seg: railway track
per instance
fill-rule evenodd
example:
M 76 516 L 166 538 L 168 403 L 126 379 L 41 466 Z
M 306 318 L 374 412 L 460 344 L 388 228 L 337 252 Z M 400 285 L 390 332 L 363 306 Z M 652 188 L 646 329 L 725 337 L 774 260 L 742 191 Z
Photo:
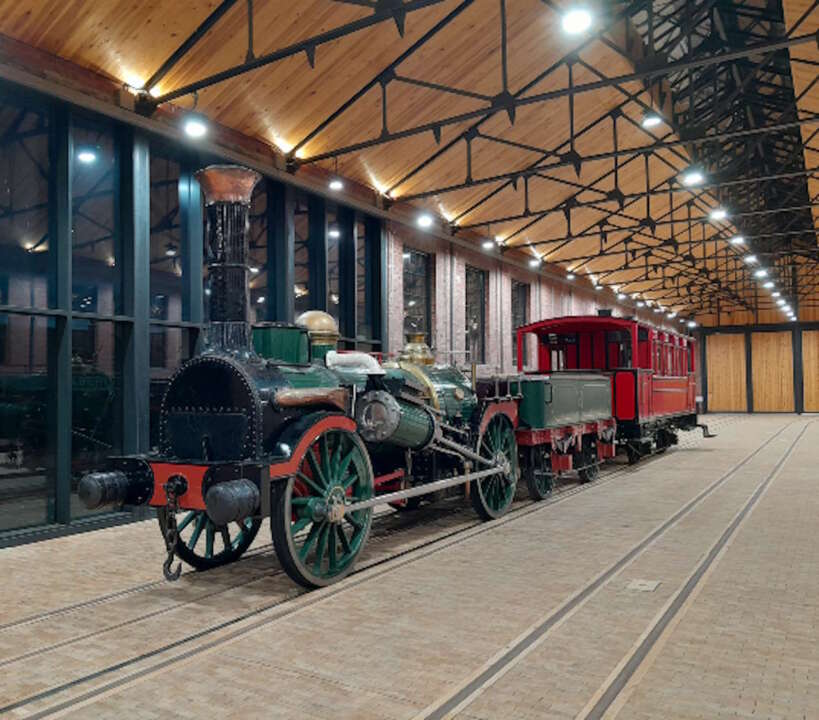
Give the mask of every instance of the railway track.
M 661 457 L 653 457 L 634 467 L 615 466 L 603 472 L 595 482 L 584 485 L 572 484 L 558 485 L 551 497 L 539 503 L 518 500 L 506 517 L 491 523 L 482 523 L 458 498 L 412 512 L 400 515 L 388 510 L 378 513 L 366 555 L 375 556 L 361 564 L 351 576 L 354 584 L 367 581 L 370 575 L 355 582 L 356 577 L 402 558 L 408 562 L 459 541 L 542 510 L 646 468 Z M 294 594 L 255 606 L 250 609 L 166 643 L 0 707 L 0 714 L 31 709 L 34 713 L 29 717 L 43 717 L 121 684 L 161 669 L 253 629 L 286 616 L 296 610 L 287 608 L 295 599 L 305 595 L 305 591 L 293 587 Z M 5 668 L 93 638 L 153 619 L 201 602 L 285 574 L 281 568 L 267 566 L 264 570 L 230 585 L 96 630 L 31 650 L 0 662 L 0 667 Z M 81 602 L 31 616 L 0 626 L 0 634 L 16 628 L 75 613 L 156 589 L 164 584 L 162 580 L 137 585 Z M 34 709 L 37 704 L 76 688 L 86 687 L 98 680 L 124 670 L 132 670 L 127 674 L 104 683 L 46 709 Z M 272 554 L 271 544 L 253 548 L 243 559 L 229 567 L 242 569 Z M 386 547 L 391 540 L 408 532 L 420 535 L 419 542 L 410 542 L 395 552 Z M 322 598 L 343 590 L 345 586 L 312 593 L 318 602 Z M 693 442 L 682 442 L 683 447 L 699 444 L 702 440 L 694 437 Z M 442 524 L 443 528 L 430 535 L 429 528 Z M 183 652 L 161 659 L 165 654 L 183 648 Z M 265 613 L 274 613 L 273 617 L 258 618 Z M 217 573 L 228 568 L 223 568 L 207 574 Z

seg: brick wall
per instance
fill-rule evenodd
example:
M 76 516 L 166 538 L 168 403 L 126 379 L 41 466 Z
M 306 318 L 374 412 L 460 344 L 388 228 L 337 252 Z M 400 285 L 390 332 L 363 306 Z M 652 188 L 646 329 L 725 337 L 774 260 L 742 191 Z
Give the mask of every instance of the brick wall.
M 598 308 L 611 308 L 615 315 L 635 315 L 652 324 L 661 325 L 656 314 L 620 304 L 609 290 L 595 291 L 582 284 L 574 286 L 505 262 L 495 253 L 466 249 L 401 224 L 390 222 L 387 226 L 387 265 L 388 333 L 389 350 L 393 355 L 404 345 L 403 268 L 403 252 L 406 247 L 429 253 L 434 256 L 432 346 L 438 362 L 464 362 L 465 340 L 465 269 L 467 265 L 486 270 L 488 274 L 486 324 L 486 364 L 479 369 L 484 372 L 511 371 L 515 368 L 512 330 L 511 288 L 513 279 L 530 285 L 529 298 L 529 321 L 565 315 L 597 314 Z M 535 347 L 530 345 L 528 363 L 534 364 Z M 673 328 L 678 331 L 684 328 L 679 324 Z

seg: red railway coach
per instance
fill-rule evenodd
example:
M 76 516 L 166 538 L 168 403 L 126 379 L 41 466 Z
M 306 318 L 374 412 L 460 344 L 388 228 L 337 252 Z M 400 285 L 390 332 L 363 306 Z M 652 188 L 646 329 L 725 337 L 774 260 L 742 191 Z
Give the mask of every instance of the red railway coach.
M 597 316 L 570 316 L 538 321 L 519 328 L 517 332 L 518 371 L 523 371 L 527 335 L 536 337 L 536 373 L 554 373 L 562 371 L 596 371 L 610 376 L 613 414 L 616 419 L 618 444 L 625 446 L 630 462 L 635 462 L 642 456 L 662 451 L 677 442 L 676 429 L 689 430 L 698 427 L 696 409 L 696 345 L 693 337 L 657 328 L 640 321 L 601 314 Z M 708 436 L 707 427 L 700 425 Z

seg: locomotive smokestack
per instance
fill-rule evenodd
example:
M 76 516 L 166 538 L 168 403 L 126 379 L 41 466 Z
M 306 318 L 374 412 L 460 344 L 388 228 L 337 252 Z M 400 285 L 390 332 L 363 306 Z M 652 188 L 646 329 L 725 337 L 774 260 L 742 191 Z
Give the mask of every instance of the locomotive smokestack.
M 257 173 L 244 167 L 225 165 L 212 165 L 195 174 L 204 193 L 206 209 L 205 252 L 210 283 L 210 321 L 206 331 L 206 350 L 218 350 L 245 355 L 253 354 L 251 339 L 249 284 L 249 243 L 248 236 L 250 203 L 253 189 L 261 176 Z

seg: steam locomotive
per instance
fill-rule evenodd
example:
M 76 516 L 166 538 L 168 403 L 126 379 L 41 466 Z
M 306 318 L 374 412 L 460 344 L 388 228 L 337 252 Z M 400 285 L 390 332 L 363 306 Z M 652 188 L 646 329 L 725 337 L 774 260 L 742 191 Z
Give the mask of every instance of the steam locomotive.
M 381 364 L 368 353 L 337 351 L 338 329 L 333 317 L 317 310 L 302 314 L 295 324 L 271 323 L 252 333 L 249 321 L 248 211 L 257 173 L 236 166 L 211 166 L 198 173 L 207 211 L 205 245 L 211 288 L 211 311 L 201 352 L 179 368 L 168 384 L 161 410 L 159 454 L 111 458 L 108 470 L 87 474 L 79 483 L 78 493 L 88 508 L 122 504 L 155 506 L 168 554 L 163 567 L 166 579 L 177 579 L 182 566 L 172 567 L 175 556 L 200 570 L 236 561 L 253 542 L 263 518 L 269 517 L 274 548 L 281 564 L 293 580 L 309 588 L 335 583 L 351 571 L 366 542 L 375 506 L 413 507 L 424 496 L 461 485 L 481 519 L 497 519 L 510 508 L 521 476 L 534 500 L 549 495 L 555 475 L 574 468 L 584 482 L 594 478 L 600 462 L 615 455 L 617 423 L 612 414 L 612 388 L 610 375 L 585 371 L 525 374 L 479 379 L 450 366 L 437 366 L 421 337 L 410 343 L 395 361 Z

